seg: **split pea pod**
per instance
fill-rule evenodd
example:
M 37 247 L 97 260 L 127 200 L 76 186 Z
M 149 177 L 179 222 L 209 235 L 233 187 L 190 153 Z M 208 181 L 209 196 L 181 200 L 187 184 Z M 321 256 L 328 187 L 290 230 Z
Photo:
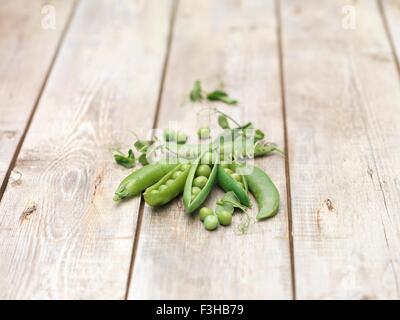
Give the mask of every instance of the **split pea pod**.
M 123 179 L 119 185 L 116 191 L 113 199 L 116 201 L 126 198 L 133 197 L 138 195 L 144 190 L 158 181 L 170 171 L 175 168 L 178 164 L 170 164 L 158 162 L 143 167 L 133 172 Z
M 214 185 L 216 179 L 218 168 L 218 164 L 212 161 L 213 153 L 206 153 L 202 158 L 197 160 L 192 166 L 189 173 L 185 186 L 183 198 L 183 203 L 185 208 L 188 213 L 192 213 L 194 211 L 199 208 L 206 199 L 210 193 Z
M 149 205 L 153 207 L 160 206 L 164 205 L 171 201 L 183 192 L 186 180 L 191 167 L 190 164 L 179 164 L 171 171 L 155 184 L 148 188 L 143 195 L 145 202 Z
M 256 217 L 258 221 L 259 220 L 266 219 L 274 216 L 278 212 L 280 203 L 280 197 L 279 192 L 274 184 L 268 175 L 264 171 L 259 168 L 254 166 L 255 167 L 248 167 L 246 170 L 250 169 L 251 173 L 245 176 L 248 184 L 249 189 L 254 196 L 257 202 L 259 209 L 259 211 Z
M 239 200 L 244 206 L 249 207 L 251 206 L 249 197 L 248 192 L 248 187 L 247 182 L 244 176 L 240 174 L 238 168 L 237 164 L 233 163 L 234 164 L 221 164 L 218 168 L 217 181 L 219 186 L 226 192 L 233 191 Z

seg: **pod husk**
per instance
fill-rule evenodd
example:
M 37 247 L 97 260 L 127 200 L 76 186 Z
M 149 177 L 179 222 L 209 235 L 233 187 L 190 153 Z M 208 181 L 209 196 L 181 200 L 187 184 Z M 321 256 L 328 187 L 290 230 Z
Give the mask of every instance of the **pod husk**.
M 180 170 L 183 164 L 179 165 L 167 174 L 160 180 L 155 184 L 148 188 L 144 194 L 143 194 L 145 202 L 150 206 L 155 207 L 164 205 L 168 203 L 174 199 L 183 192 L 188 174 L 191 168 L 190 164 L 187 169 L 175 179 L 173 184 L 172 184 L 166 189 L 155 194 L 152 194 L 151 191 L 158 188 L 159 186 L 163 184 L 172 177 L 172 176 L 176 171 Z
M 208 179 L 207 183 L 198 195 L 192 200 L 191 188 L 192 189 L 193 182 L 197 168 L 200 164 L 200 157 L 196 162 L 190 169 L 185 185 L 183 199 L 183 203 L 185 208 L 188 213 L 192 213 L 202 205 L 210 193 L 214 185 L 216 178 L 219 164 L 214 164 L 213 168 Z
M 114 200 L 117 201 L 127 198 L 134 197 L 140 194 L 144 190 L 154 184 L 158 181 L 170 171 L 174 169 L 178 164 L 169 164 L 161 162 L 157 162 L 143 167 L 131 173 L 121 181 L 116 191 L 115 190 Z
M 242 188 L 235 179 L 234 179 L 227 173 L 225 171 L 223 167 L 219 166 L 218 170 L 217 181 L 219 186 L 226 192 L 233 191 L 241 203 L 243 205 L 247 207 L 251 207 L 250 199 L 248 193 L 248 189 L 247 182 L 244 176 L 242 174 L 241 176 L 245 189 Z M 236 168 L 234 164 L 233 164 L 228 167 L 232 168 Z M 239 171 L 235 173 L 240 174 Z
M 278 190 L 274 184 L 269 176 L 261 169 L 255 166 L 254 166 L 251 174 L 245 176 L 248 183 L 249 188 L 251 192 L 254 196 L 257 202 L 259 209 L 259 211 L 256 217 L 257 220 L 261 220 L 273 217 L 278 213 L 280 204 L 280 195 Z

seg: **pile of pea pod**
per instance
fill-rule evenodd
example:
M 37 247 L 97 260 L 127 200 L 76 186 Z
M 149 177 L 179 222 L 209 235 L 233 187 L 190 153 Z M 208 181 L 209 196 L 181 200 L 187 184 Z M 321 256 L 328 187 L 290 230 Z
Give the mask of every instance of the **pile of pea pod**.
M 146 203 L 152 207 L 159 207 L 167 204 L 182 194 L 184 207 L 187 213 L 192 213 L 199 209 L 199 216 L 207 230 L 213 230 L 217 228 L 218 224 L 227 225 L 231 222 L 233 210 L 229 212 L 223 210 L 217 213 L 210 209 L 201 207 L 213 189 L 215 185 L 219 185 L 225 192 L 233 192 L 237 199 L 243 207 L 250 208 L 251 204 L 249 193 L 253 194 L 258 206 L 257 221 L 272 217 L 279 211 L 280 196 L 276 186 L 265 172 L 256 166 L 240 165 L 231 161 L 225 163 L 219 159 L 215 160 L 214 154 L 211 150 L 205 152 L 193 160 L 182 159 L 172 163 L 162 160 L 144 166 L 128 175 L 119 185 L 114 196 L 115 201 L 138 196 L 142 194 Z M 266 152 L 262 152 L 254 156 L 263 156 Z

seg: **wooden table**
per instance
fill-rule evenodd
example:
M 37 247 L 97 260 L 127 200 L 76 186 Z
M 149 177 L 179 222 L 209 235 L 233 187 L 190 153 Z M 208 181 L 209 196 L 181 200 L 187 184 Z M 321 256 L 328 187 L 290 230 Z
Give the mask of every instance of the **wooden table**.
M 79 299 L 208 298 L 317 299 L 338 298 L 351 299 L 400 298 L 400 1 L 295 0 L 269 1 L 119 0 L 1 0 L 0 9 L 0 299 Z M 217 106 L 243 121 L 252 120 L 288 152 L 286 157 L 274 156 L 257 160 L 275 181 L 282 195 L 280 213 L 271 220 L 251 224 L 246 235 L 237 234 L 238 214 L 232 227 L 207 233 L 198 220 L 185 214 L 180 200 L 158 210 L 148 208 L 139 197 L 116 206 L 111 198 L 118 183 L 129 171 L 117 165 L 111 156 L 114 149 L 127 150 L 135 140 L 131 131 L 141 132 L 176 121 L 183 127 L 194 128 L 193 115 L 197 107 L 188 101 L 188 93 L 196 78 L 211 90 L 222 82 L 227 91 L 240 100 L 238 107 Z M 211 206 L 222 193 L 216 190 L 207 203 Z

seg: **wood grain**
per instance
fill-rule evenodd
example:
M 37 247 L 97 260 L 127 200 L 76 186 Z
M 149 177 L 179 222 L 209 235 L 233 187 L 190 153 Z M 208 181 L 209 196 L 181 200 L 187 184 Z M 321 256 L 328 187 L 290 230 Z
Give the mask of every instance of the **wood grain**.
M 64 29 L 74 4 L 73 0 L 32 1 L 26 0 L 15 1 L 11 0 L 0 1 L 0 115 L 0 186 L 5 185 L 5 179 L 13 157 L 35 105 L 50 68 Z M 44 17 L 42 11 L 45 5 L 53 7 L 56 13 L 55 29 L 44 29 L 41 22 Z M 3 191 L 0 187 L 0 198 Z M 19 177 L 17 172 L 15 178 Z
M 386 20 L 388 31 L 388 35 L 392 43 L 393 48 L 395 52 L 394 53 L 396 56 L 398 68 L 400 74 L 400 0 L 379 0 L 381 1 L 384 18 Z
M 400 93 L 399 78 L 376 1 L 305 1 L 282 1 L 282 18 L 285 86 L 293 215 L 293 228 L 297 297 L 301 299 L 322 299 L 326 298 L 359 299 L 400 298 L 400 254 L 400 145 Z M 343 20 L 350 4 L 356 11 L 356 28 L 343 27 Z
M 130 130 L 141 131 L 152 127 L 163 64 L 166 52 L 171 1 L 120 1 L 116 4 L 107 0 L 81 2 L 54 67 L 16 164 L 16 169 L 23 175 L 19 184 L 9 184 L 0 206 L 0 297 L 12 299 L 19 298 L 66 298 L 70 299 L 105 298 L 109 299 L 124 298 L 131 259 L 139 199 L 118 205 L 112 202 L 113 193 L 118 183 L 129 171 L 115 165 L 111 152 L 120 147 L 124 150 L 132 144 L 134 138 Z
M 206 231 L 195 214 L 193 218 L 185 213 L 180 199 L 161 209 L 145 208 L 129 294 L 129 299 L 216 299 L 280 298 L 287 299 L 292 298 L 284 164 L 284 159 L 278 155 L 256 162 L 270 173 L 282 195 L 281 209 L 278 216 L 268 221 L 254 223 L 256 209 L 250 211 L 252 222 L 247 233 L 243 235 L 236 233 L 241 214 L 236 215 L 233 227 L 221 227 L 215 232 Z M 198 125 L 196 121 L 196 112 L 210 104 L 194 105 L 188 101 L 188 94 L 195 79 L 200 79 L 206 89 L 211 90 L 223 83 L 226 90 L 241 101 L 237 107 L 230 107 L 214 104 L 238 119 L 255 121 L 257 126 L 266 131 L 271 140 L 283 146 L 283 127 L 280 96 L 276 24 L 273 1 L 207 1 L 181 1 L 179 5 L 159 118 L 159 127 L 176 126 L 193 134 Z M 216 187 L 206 204 L 214 208 L 217 199 L 223 195 Z

